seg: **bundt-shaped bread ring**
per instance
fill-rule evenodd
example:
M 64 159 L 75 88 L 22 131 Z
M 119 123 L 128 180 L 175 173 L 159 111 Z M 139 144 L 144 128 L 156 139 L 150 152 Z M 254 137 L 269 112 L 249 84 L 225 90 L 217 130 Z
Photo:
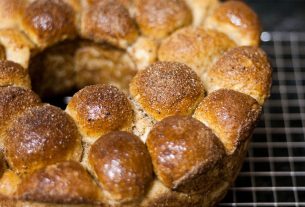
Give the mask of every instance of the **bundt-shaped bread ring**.
M 87 207 L 98 206 L 121 207 L 161 207 L 191 206 L 206 207 L 213 206 L 222 199 L 237 176 L 247 151 L 254 128 L 260 116 L 263 104 L 269 96 L 272 71 L 265 53 L 257 47 L 259 43 L 260 26 L 257 16 L 245 3 L 237 1 L 197 0 L 0 0 L 0 206 L 37 207 Z M 44 100 L 59 100 L 62 95 L 73 95 L 68 99 L 65 111 L 45 103 L 32 91 L 31 86 Z

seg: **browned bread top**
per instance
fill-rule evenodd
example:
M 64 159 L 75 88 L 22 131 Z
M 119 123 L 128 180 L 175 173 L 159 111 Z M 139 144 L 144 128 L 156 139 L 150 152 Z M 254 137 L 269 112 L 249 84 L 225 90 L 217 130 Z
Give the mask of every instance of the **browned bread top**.
M 211 68 L 207 74 L 204 82 L 208 91 L 212 91 L 217 89 L 222 88 L 232 89 L 249 95 L 256 99 L 262 105 L 269 96 L 271 84 L 272 74 L 272 70 L 266 54 L 262 49 L 256 47 L 246 46 L 231 49 L 218 60 Z
M 12 86 L 10 85 L 26 88 L 31 88 L 30 78 L 27 70 L 17 63 L 10 61 L 4 60 L 0 60 L 0 86 Z
M 161 44 L 158 53 L 158 57 L 160 61 L 177 61 L 185 64 L 192 68 L 200 76 L 208 70 L 211 64 L 212 64 L 226 51 L 231 48 L 235 46 L 234 42 L 222 33 L 216 31 L 210 30 L 206 30 L 201 27 L 186 27 L 177 31 L 165 39 Z
M 255 12 L 248 6 L 244 2 L 231 0 L 219 5 L 212 14 L 212 15 L 208 17 L 206 21 L 205 26 L 211 29 L 214 29 L 224 33 L 234 40 L 238 45 L 258 45 L 260 40 L 260 33 L 261 29 L 259 20 Z
M 261 107 L 256 100 L 249 96 L 232 90 L 222 89 L 211 93 L 204 99 L 202 101 L 197 108 L 194 114 L 194 117 L 201 121 L 211 128 L 216 135 L 217 135 L 224 145 L 228 154 L 232 154 L 236 149 L 240 145 L 238 144 L 248 138 L 253 131 L 261 111 Z
M 116 131 L 107 134 L 103 136 L 93 144 L 89 154 L 89 162 L 99 181 L 107 197 L 109 203 L 117 201 L 123 202 L 139 200 L 147 192 L 147 188 L 153 177 L 151 161 L 149 154 L 145 146 L 137 136 L 129 133 Z
M 209 175 L 209 171 L 213 171 L 216 166 L 222 159 L 224 155 L 224 147 L 212 131 L 203 124 L 197 120 L 188 116 L 171 116 L 156 124 L 150 132 L 148 136 L 147 143 L 148 149 L 151 155 L 155 172 L 159 179 L 168 187 L 175 190 L 190 192 L 198 190 L 201 190 L 202 184 L 207 185 L 211 182 Z M 204 181 L 199 179 L 203 175 L 205 176 Z M 198 184 L 198 180 L 202 182 Z
M 136 20 L 139 26 L 142 33 L 147 36 L 157 39 L 163 38 L 178 28 L 187 25 L 191 23 L 192 17 L 191 13 L 185 2 L 182 0 L 135 0 L 136 10 Z
M 59 162 L 59 163 L 42 168 L 28 175 L 21 182 L 18 186 L 17 192 L 15 193 L 15 197 L 21 200 L 51 203 L 74 204 L 97 204 L 101 202 L 102 198 L 102 193 L 100 189 L 89 174 L 78 162 L 72 161 L 66 161 L 64 162 Z
M 56 162 L 67 160 L 75 160 L 79 161 L 82 151 L 80 136 L 76 126 L 72 119 L 59 108 L 49 105 L 44 105 L 30 108 L 23 113 L 18 117 L 12 121 L 10 127 L 6 130 L 4 142 L 6 158 L 10 167 L 19 173 L 27 173 Z
M 88 7 L 84 12 L 82 19 L 82 25 L 81 32 L 84 37 L 98 41 L 106 41 L 112 43 L 112 44 L 122 48 L 126 48 L 130 44 L 136 40 L 137 34 L 136 26 L 134 22 L 131 18 L 129 14 L 127 9 L 117 0 L 105 0 L 101 1 L 95 1 L 91 4 Z
M 24 16 L 22 25 L 23 29 L 30 38 L 36 44 L 40 47 L 44 48 L 47 46 L 63 40 L 69 38 L 76 37 L 75 17 L 75 13 L 71 7 L 67 4 L 60 0 L 35 0 L 27 6 L 24 12 Z
M 204 89 L 201 81 L 194 71 L 184 64 L 176 62 L 158 62 L 151 65 L 145 70 L 139 72 L 132 81 L 130 87 L 130 93 L 153 118 L 160 120 L 168 116 L 177 114 L 186 115 L 192 112 L 204 94 Z
M 8 87 L 0 87 L 0 123 L 1 121 L 0 130 L 0 148 L 3 148 L 4 135 L 7 128 L 16 118 L 18 116 L 24 112 L 26 110 L 32 107 L 34 107 L 41 104 L 40 99 L 34 92 L 28 89 L 25 89 L 17 87 L 10 86 Z
M 77 124 L 80 131 L 83 136 L 95 140 L 104 134 L 111 131 L 131 128 L 131 126 L 133 119 L 133 112 L 132 107 L 130 103 L 125 94 L 115 87 L 110 85 L 95 85 L 91 86 L 87 86 L 75 94 L 72 98 L 67 107 L 67 111 Z

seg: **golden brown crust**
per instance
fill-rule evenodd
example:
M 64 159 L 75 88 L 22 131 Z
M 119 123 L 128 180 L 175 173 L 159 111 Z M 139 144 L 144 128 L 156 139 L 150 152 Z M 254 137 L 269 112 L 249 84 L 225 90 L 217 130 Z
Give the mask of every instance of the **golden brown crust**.
M 256 100 L 249 96 L 232 90 L 222 89 L 211 93 L 200 103 L 193 116 L 211 128 L 213 131 L 220 139 L 226 148 L 227 154 L 231 154 L 235 152 L 242 142 L 244 142 L 253 132 L 253 130 L 259 118 L 261 111 L 261 107 Z
M 76 126 L 72 119 L 59 108 L 49 105 L 43 105 L 36 107 L 30 108 L 13 121 L 5 134 L 4 144 L 5 148 L 5 155 L 9 165 L 12 169 L 18 173 L 26 173 L 31 172 L 37 169 L 60 161 L 69 160 L 80 160 L 80 158 L 82 151 L 80 136 Z
M 115 131 L 117 132 L 112 132 L 103 136 L 93 144 L 89 154 L 89 161 L 102 187 L 107 193 L 108 199 L 120 202 L 139 200 L 146 192 L 148 186 L 153 177 L 151 161 L 149 154 L 143 142 L 135 135 L 125 132 Z
M 24 88 L 31 88 L 30 78 L 27 70 L 20 65 L 14 62 L 5 60 L 0 60 L 0 86 L 16 86 Z
M 192 18 L 191 13 L 189 9 L 183 0 L 135 0 L 136 10 L 136 20 L 139 26 L 142 33 L 146 36 L 157 39 L 163 38 L 172 32 L 181 27 L 190 24 Z
M 16 171 L 6 170 L 1 180 L 2 168 L 2 159 L 0 154 L 0 206 L 38 207 L 97 206 L 144 206 L 172 207 L 177 206 L 213 206 L 222 197 L 237 175 L 248 147 L 251 133 L 260 113 L 261 106 L 248 96 L 235 91 L 223 90 L 211 93 L 200 105 L 195 114 L 204 124 L 190 117 L 178 116 L 164 119 L 154 128 L 155 138 L 149 141 L 155 145 L 154 150 L 163 155 L 162 159 L 173 159 L 155 168 L 158 175 L 168 187 L 164 186 L 157 178 L 153 179 L 150 156 L 144 144 L 135 136 L 124 132 L 115 132 L 116 136 L 105 135 L 95 143 L 88 159 L 89 143 L 84 143 L 86 152 L 82 162 L 99 179 L 104 195 L 86 171 L 76 162 L 61 162 L 67 160 L 79 160 L 81 155 L 80 130 L 70 118 L 49 106 L 42 106 L 38 97 L 30 91 L 9 86 L 5 90 L 14 92 L 9 95 L 0 89 L 0 124 L 0 151 L 4 134 L 6 143 L 6 158 L 10 167 Z M 210 92 L 219 88 L 230 88 L 254 96 L 262 104 L 270 93 L 271 71 L 264 54 L 256 49 L 241 49 L 230 55 L 228 51 L 214 69 L 215 74 L 208 79 L 207 73 L 218 58 L 235 45 L 228 37 L 240 45 L 258 45 L 259 25 L 256 15 L 243 3 L 225 2 L 211 15 L 218 2 L 217 0 L 185 0 L 171 0 L 167 1 L 157 0 L 0 0 L 0 59 L 14 60 L 27 69 L 30 55 L 62 40 L 75 37 L 78 29 L 83 37 L 105 44 L 88 43 L 82 40 L 70 48 L 63 44 L 61 49 L 48 53 L 50 61 L 44 62 L 50 71 L 54 69 L 55 79 L 51 74 L 42 72 L 47 78 L 39 82 L 49 84 L 44 90 L 56 89 L 54 94 L 69 90 L 73 87 L 82 87 L 89 83 L 110 83 L 124 88 L 135 73 L 135 66 L 125 49 L 141 55 L 132 57 L 138 67 L 156 61 L 158 55 L 161 60 L 182 62 L 193 68 L 204 81 Z M 134 109 L 143 119 L 140 124 L 133 124 L 135 128 L 145 128 L 141 137 L 145 140 L 148 132 L 157 121 L 174 114 L 190 115 L 204 96 L 204 88 L 199 78 L 187 66 L 163 67 L 166 61 L 157 67 L 153 66 L 150 72 L 139 73 L 131 85 L 130 90 L 133 96 Z M 96 138 L 110 130 L 126 130 L 132 126 L 131 122 L 137 118 L 124 94 L 115 92 L 126 104 L 116 104 L 109 96 L 105 103 L 97 98 L 91 101 L 90 97 L 96 95 L 88 90 L 84 96 L 73 96 L 83 100 L 82 108 L 95 106 L 99 109 L 108 109 L 93 125 L 92 133 L 106 123 L 108 129 L 100 134 L 95 134 Z M 3 70 L 0 60 L 0 86 L 19 84 L 23 87 L 30 85 L 26 72 L 20 67 L 6 66 Z M 192 6 L 194 24 L 199 25 L 211 14 L 205 25 L 219 32 L 207 30 L 201 28 L 185 28 L 175 33 L 162 43 L 163 48 L 158 49 L 161 39 L 178 29 L 189 24 L 192 18 L 188 5 Z M 20 180 L 16 173 L 33 173 L 22 181 L 16 198 L 11 198 Z M 144 37 L 154 37 L 147 41 L 137 37 L 139 29 Z M 251 84 L 260 85 L 258 90 L 251 88 Z M 108 43 L 124 49 L 113 49 Z M 66 111 L 75 116 L 75 109 Z M 105 171 L 98 171 L 106 166 L 111 166 Z M 110 110 L 102 104 L 114 106 Z M 134 16 L 139 24 L 139 28 L 133 20 Z M 120 174 L 113 178 L 111 173 Z M 242 67 L 249 73 L 242 73 Z M 123 164 L 118 167 L 118 159 Z M 215 135 L 224 143 L 224 147 Z M 202 116 L 209 121 L 201 120 Z M 36 49 L 32 41 L 38 46 Z M 141 53 L 141 49 L 148 53 Z M 164 129 L 157 131 L 157 127 Z M 198 137 L 204 138 L 198 141 Z
M 93 141 L 98 138 L 102 135 L 108 132 L 116 130 L 126 129 L 130 129 L 133 119 L 133 111 L 130 103 L 125 94 L 115 87 L 110 85 L 94 85 L 92 86 L 88 86 L 78 92 L 73 96 L 68 105 L 66 110 L 75 121 L 83 137 Z
M 37 171 L 29 175 L 24 179 L 21 182 L 18 186 L 17 191 L 15 195 L 18 199 L 26 201 L 44 202 L 48 203 L 75 204 L 95 204 L 100 203 L 102 199 L 102 195 L 101 191 L 93 179 L 88 173 L 78 162 L 71 161 L 67 161 L 52 165 L 48 166 Z
M 206 28 L 214 29 L 224 33 L 234 40 L 238 45 L 258 45 L 260 41 L 260 35 L 261 29 L 259 20 L 255 12 L 245 3 L 241 1 L 231 1 L 233 0 L 222 3 L 207 20 L 205 24 Z
M 176 62 L 158 62 L 151 65 L 143 71 L 141 71 L 135 76 L 130 85 L 130 92 L 136 101 L 138 101 L 147 113 L 157 120 L 160 120 L 168 116 L 177 114 L 184 115 L 190 114 L 204 95 L 204 89 L 199 77 L 186 65 Z
M 207 89 L 210 92 L 220 88 L 232 89 L 249 95 L 256 99 L 262 105 L 269 96 L 271 86 L 272 78 L 272 70 L 268 60 L 267 56 L 264 51 L 256 47 L 244 46 L 236 48 L 230 50 L 219 59 L 211 68 L 211 69 L 204 78 L 205 80 L 204 82 Z
M 26 7 L 24 14 L 22 26 L 23 30 L 38 47 L 44 48 L 65 39 L 72 38 L 76 36 L 76 32 L 75 19 L 76 19 L 74 10 L 67 4 L 60 0 L 35 0 Z
M 119 1 L 115 0 L 104 0 L 102 1 L 96 1 L 87 8 L 82 16 L 82 20 L 81 33 L 83 37 L 91 39 L 95 41 L 105 41 L 122 48 L 126 48 L 130 44 L 136 40 L 137 34 L 136 26 L 134 22 L 131 18 L 127 10 Z
M 5 131 L 7 128 L 15 118 L 29 108 L 36 106 L 41 104 L 39 97 L 33 92 L 30 90 L 17 87 L 10 86 L 8 87 L 0 87 L 0 124 L 1 122 L 0 129 L 0 149 L 3 148 L 3 143 L 4 135 Z
M 219 171 L 218 166 L 224 155 L 224 147 L 212 131 L 199 121 L 188 116 L 173 116 L 164 119 L 160 122 L 156 124 L 150 132 L 146 143 L 151 156 L 155 172 L 164 185 L 172 189 L 184 192 L 206 191 L 214 184 L 218 181 Z
M 158 53 L 158 57 L 160 61 L 177 61 L 185 64 L 192 68 L 200 76 L 208 70 L 209 68 L 217 59 L 220 56 L 227 50 L 235 46 L 235 44 L 225 35 L 216 31 L 209 30 L 205 30 L 202 28 L 198 28 L 189 27 L 178 30 L 174 33 L 163 41 L 160 46 Z

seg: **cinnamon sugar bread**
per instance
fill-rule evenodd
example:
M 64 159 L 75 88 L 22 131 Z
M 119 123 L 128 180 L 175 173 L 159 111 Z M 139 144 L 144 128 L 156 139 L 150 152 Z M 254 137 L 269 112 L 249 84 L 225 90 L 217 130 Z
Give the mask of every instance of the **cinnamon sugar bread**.
M 242 1 L 192 0 L 0 0 L 0 206 L 21 207 L 140 206 L 144 207 L 213 206 L 223 198 L 237 176 L 247 151 L 251 136 L 270 91 L 272 71 L 266 55 L 259 47 L 260 24 L 257 15 Z M 43 100 L 76 91 L 64 110 L 47 104 Z

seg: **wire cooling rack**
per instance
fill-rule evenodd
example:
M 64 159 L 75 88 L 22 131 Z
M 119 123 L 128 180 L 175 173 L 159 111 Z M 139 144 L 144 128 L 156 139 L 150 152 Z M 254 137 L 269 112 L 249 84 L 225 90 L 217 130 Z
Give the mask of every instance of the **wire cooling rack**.
M 268 54 L 274 70 L 273 75 L 273 84 L 271 96 L 264 108 L 264 114 L 255 131 L 250 149 L 242 170 L 234 185 L 228 193 L 226 197 L 218 206 L 283 206 L 287 207 L 294 206 L 305 207 L 305 98 L 305 33 L 269 32 L 263 32 L 261 38 L 263 42 L 262 47 Z

